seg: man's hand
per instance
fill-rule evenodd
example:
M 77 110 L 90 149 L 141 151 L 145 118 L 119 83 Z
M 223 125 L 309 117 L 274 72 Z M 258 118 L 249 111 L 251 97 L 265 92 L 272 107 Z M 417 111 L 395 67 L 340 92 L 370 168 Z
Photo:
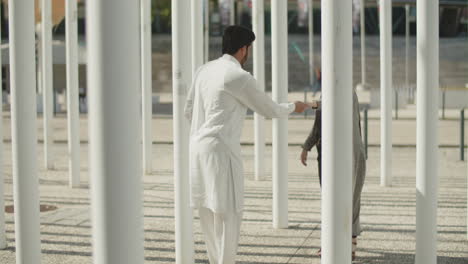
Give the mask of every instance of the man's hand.
M 295 104 L 295 108 L 294 112 L 298 113 L 302 113 L 306 110 L 310 108 L 311 107 L 307 104 L 299 101 L 296 101 Z
M 310 103 L 308 103 L 309 107 L 313 109 L 317 109 L 321 104 L 321 102 L 319 101 L 313 101 Z
M 308 151 L 304 150 L 303 150 L 301 154 L 301 163 L 305 166 L 307 166 L 307 161 Z

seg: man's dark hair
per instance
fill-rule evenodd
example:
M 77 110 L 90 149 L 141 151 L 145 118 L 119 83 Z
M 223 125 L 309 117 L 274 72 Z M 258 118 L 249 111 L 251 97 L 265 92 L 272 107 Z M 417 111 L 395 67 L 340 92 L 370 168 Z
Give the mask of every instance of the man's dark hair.
M 240 49 L 245 46 L 250 46 L 255 39 L 255 34 L 249 29 L 242 26 L 234 25 L 226 28 L 223 35 L 222 49 L 222 53 L 225 54 L 233 55 Z

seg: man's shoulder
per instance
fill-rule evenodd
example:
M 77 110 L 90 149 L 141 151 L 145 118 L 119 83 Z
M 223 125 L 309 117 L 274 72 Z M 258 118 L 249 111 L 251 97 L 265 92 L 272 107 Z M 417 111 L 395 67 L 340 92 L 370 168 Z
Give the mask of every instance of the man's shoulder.
M 225 84 L 230 83 L 234 83 L 238 84 L 241 83 L 245 83 L 250 80 L 255 80 L 251 73 L 239 67 L 236 67 L 225 61 L 220 59 L 218 59 L 209 62 L 203 65 L 197 70 L 196 75 L 199 76 L 203 76 L 203 78 L 222 78 Z
M 237 85 L 241 85 L 247 83 L 248 81 L 252 81 L 255 80 L 253 76 L 248 72 L 240 68 L 233 68 L 233 69 L 226 72 L 225 79 L 225 83 L 236 83 Z

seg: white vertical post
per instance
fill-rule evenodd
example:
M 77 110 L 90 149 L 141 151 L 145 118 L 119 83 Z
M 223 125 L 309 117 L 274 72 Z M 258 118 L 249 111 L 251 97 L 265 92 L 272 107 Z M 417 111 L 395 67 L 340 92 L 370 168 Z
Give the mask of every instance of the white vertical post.
M 235 20 L 236 14 L 235 10 L 236 6 L 236 0 L 229 0 L 230 8 L 230 25 L 235 25 Z
M 236 6 L 235 4 L 236 10 L 235 8 L 234 13 L 237 18 L 237 24 L 240 25 L 242 21 L 242 17 L 244 10 L 244 4 L 245 0 L 244 1 L 240 1 L 236 0 Z
M 366 4 L 365 0 L 361 0 L 360 7 L 360 35 L 361 55 L 361 85 L 363 89 L 366 89 L 366 52 L 365 35 L 366 37 L 365 28 L 365 4 Z
M 151 15 L 151 0 L 140 0 L 140 19 L 141 17 L 140 26 L 141 50 L 141 65 L 142 113 L 143 149 L 143 166 L 145 173 L 151 174 L 152 170 L 152 46 Z
M 42 67 L 43 62 L 42 45 L 43 36 L 41 31 L 42 27 L 40 23 L 39 23 L 36 28 L 36 54 L 37 58 L 36 67 L 36 76 L 37 94 L 42 94 L 42 88 L 43 84 L 42 79 L 43 72 Z
M 380 0 L 380 64 L 381 86 L 380 90 L 381 96 L 381 172 L 381 186 L 391 186 L 392 176 L 392 158 L 391 156 L 392 152 L 392 96 L 393 92 L 392 75 L 392 1 Z
M 417 147 L 416 212 L 416 251 L 415 264 L 437 264 L 437 212 L 439 155 L 438 146 L 438 105 L 439 83 L 439 0 L 417 0 L 417 102 Z
M 77 5 L 77 0 L 66 0 L 66 59 L 67 63 L 66 67 L 67 75 L 67 101 L 68 140 L 69 162 L 69 185 L 71 188 L 80 186 L 80 144 L 79 111 L 79 101 L 78 94 L 79 90 L 78 67 L 78 50 Z
M 141 161 L 142 151 L 141 144 L 142 136 L 140 117 L 141 110 L 139 103 L 141 96 L 140 80 L 139 31 L 139 1 L 117 0 L 87 1 L 88 76 L 89 97 L 90 167 L 93 237 L 93 258 L 95 264 L 122 264 L 131 263 L 140 264 L 144 263 L 143 244 L 142 196 L 142 168 Z
M 37 143 L 36 122 L 36 95 L 35 56 L 34 1 L 30 0 L 19 1 L 15 0 L 9 0 L 9 7 L 10 58 L 12 105 L 11 113 L 12 121 L 13 181 L 15 230 L 16 258 L 17 263 L 27 264 L 40 263 L 41 256 L 39 224 L 39 187 L 36 162 L 37 157 L 36 148 Z
M 315 0 L 309 0 L 308 14 L 308 18 L 309 38 L 309 71 L 310 85 L 311 87 L 314 83 L 315 79 L 314 62 L 314 47 L 313 43 L 314 39 L 313 22 L 313 1 Z
M 254 76 L 257 81 L 257 88 L 263 92 L 265 89 L 265 41 L 264 18 L 264 0 L 253 0 L 252 11 L 253 29 L 256 35 L 256 39 L 253 44 L 253 54 Z M 255 180 L 259 180 L 262 179 L 265 173 L 265 121 L 264 117 L 256 113 L 254 114 L 255 138 Z
M 352 81 L 352 2 L 348 0 L 330 0 L 322 2 L 322 21 L 323 43 L 322 47 L 323 61 L 323 111 L 324 115 L 322 128 L 323 152 L 322 221 L 322 264 L 351 264 L 352 188 L 352 132 L 352 89 L 350 85 Z
M 53 73 L 52 40 L 52 23 L 51 4 L 51 0 L 41 0 L 42 12 L 42 31 L 41 29 L 42 37 L 41 53 L 42 55 L 42 82 L 43 110 L 44 156 L 45 167 L 48 169 L 54 169 L 53 156 L 53 130 L 52 126 L 53 112 Z
M 4 158 L 3 160 L 4 155 L 3 132 L 3 78 L 2 71 L 3 67 L 2 58 L 2 51 L 0 47 L 0 248 L 1 249 L 5 249 L 7 246 L 5 224 L 4 199 Z M 1 18 L 0 20 L 0 45 L 1 47 L 2 41 L 1 34 L 2 30 Z M 0 5 L 0 12 L 4 12 L 3 11 Z
M 209 55 L 210 37 L 209 33 L 210 25 L 210 1 L 208 0 L 204 0 L 204 61 L 205 63 L 209 61 Z
M 191 0 L 172 0 L 172 34 L 173 68 L 173 114 L 174 148 L 175 210 L 175 233 L 176 255 L 176 263 L 180 264 L 187 263 L 193 263 L 194 253 L 193 231 L 192 222 L 193 220 L 192 211 L 189 205 L 189 159 L 188 155 L 189 149 L 189 126 L 188 122 L 185 118 L 183 109 L 186 100 L 187 92 L 192 80 L 191 48 L 191 33 L 190 19 L 190 6 Z
M 191 0 L 191 11 L 192 9 L 191 16 L 192 20 L 191 25 L 191 33 L 192 43 L 191 49 L 192 55 L 191 53 L 192 59 L 192 69 L 193 77 L 199 67 L 203 65 L 204 58 L 203 33 L 204 28 L 203 19 L 203 0 Z
M 283 118 L 273 119 L 273 224 L 274 228 L 288 228 L 288 165 L 286 161 L 288 158 L 288 117 Z M 287 22 L 287 1 L 281 0 L 272 0 L 271 4 L 272 16 L 272 34 L 271 38 L 272 44 L 272 90 L 273 100 L 279 103 L 285 103 L 288 99 L 288 56 L 287 41 L 288 37 Z
M 409 61 L 410 45 L 409 47 L 410 39 L 410 5 L 406 3 L 405 8 L 405 57 L 405 83 L 406 89 L 409 89 Z

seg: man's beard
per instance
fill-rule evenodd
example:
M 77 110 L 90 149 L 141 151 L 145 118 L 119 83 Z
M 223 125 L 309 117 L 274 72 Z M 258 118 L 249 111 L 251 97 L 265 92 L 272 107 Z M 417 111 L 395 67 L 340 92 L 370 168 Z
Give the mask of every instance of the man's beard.
M 242 68 L 247 61 L 248 59 L 248 54 L 247 54 L 242 58 L 241 62 Z

